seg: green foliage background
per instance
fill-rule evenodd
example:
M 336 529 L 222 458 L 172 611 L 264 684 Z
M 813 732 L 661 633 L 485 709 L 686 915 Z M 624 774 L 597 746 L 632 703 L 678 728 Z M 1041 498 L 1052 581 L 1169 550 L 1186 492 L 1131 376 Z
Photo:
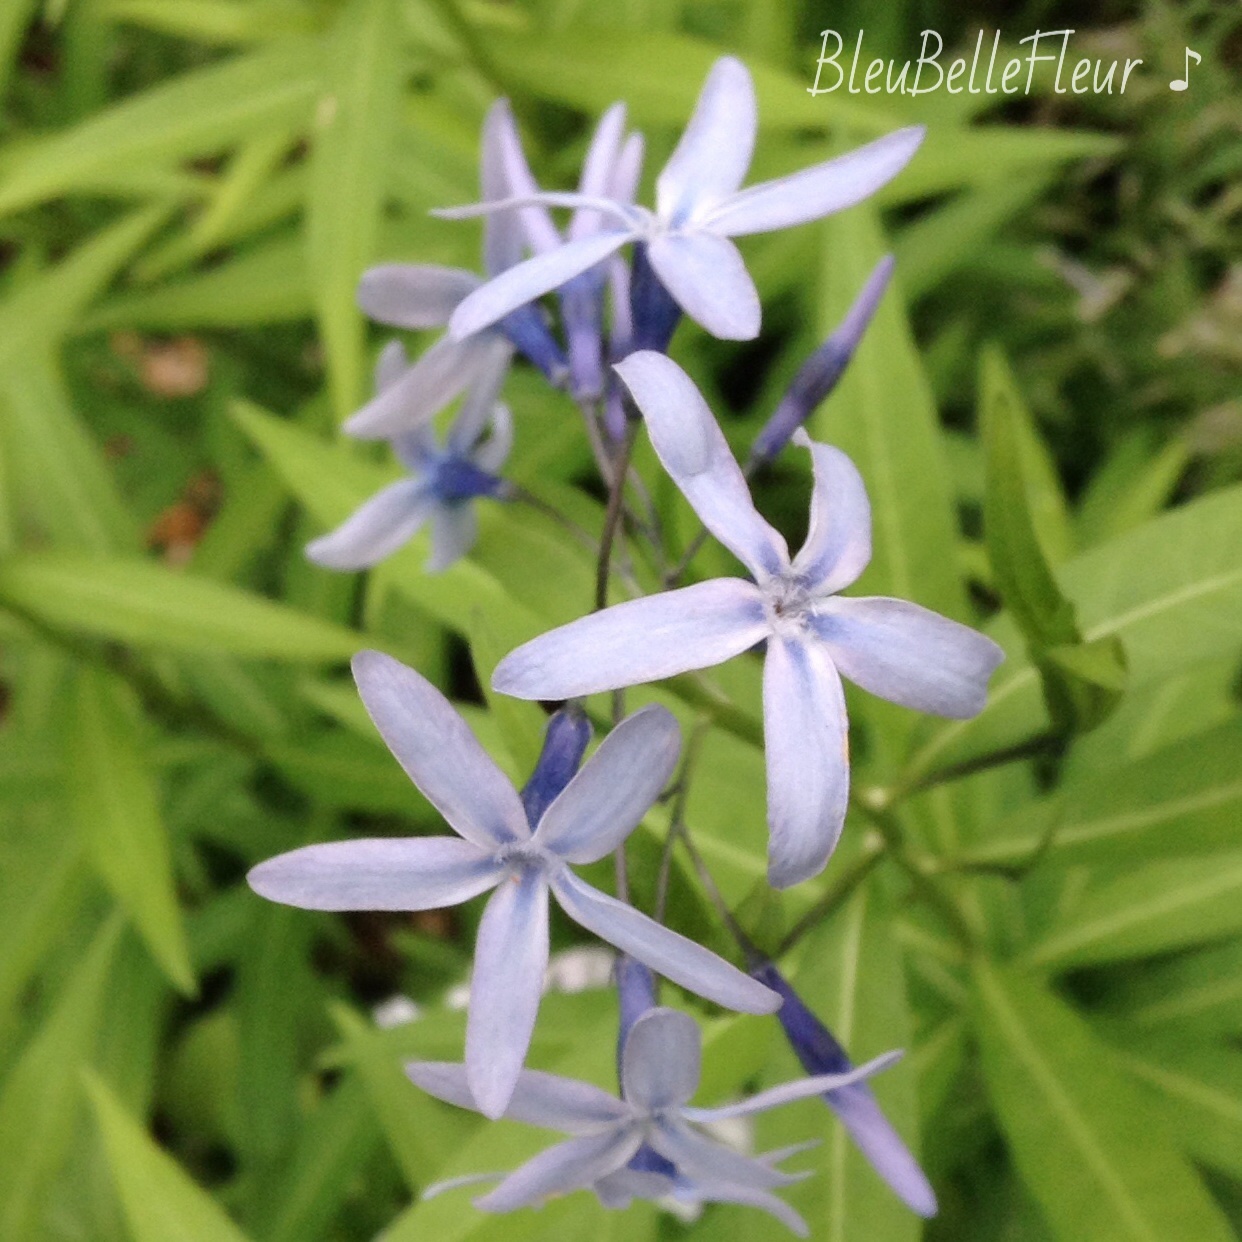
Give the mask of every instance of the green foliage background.
M 248 864 L 314 839 L 436 830 L 436 819 L 372 733 L 343 667 L 358 646 L 381 646 L 442 684 L 515 780 L 527 774 L 539 744 L 539 709 L 481 695 L 495 661 L 516 643 L 590 608 L 593 558 L 538 513 L 491 507 L 472 558 L 433 579 L 420 543 L 361 580 L 308 566 L 300 548 L 391 476 L 391 465 L 333 430 L 364 395 L 377 342 L 353 306 L 358 273 L 380 258 L 476 266 L 478 228 L 432 220 L 426 209 L 475 197 L 478 123 L 497 93 L 510 94 L 543 182 L 569 184 L 595 113 L 625 98 L 659 168 L 715 56 L 737 51 L 755 72 L 763 127 L 753 177 L 773 176 L 915 119 L 931 128 L 918 160 L 869 207 L 745 245 L 766 306 L 762 341 L 738 348 L 684 326 L 673 346 L 742 448 L 888 247 L 899 275 L 843 383 L 811 425 L 858 460 L 876 509 L 876 557 L 862 584 L 986 626 L 1009 650 L 983 715 L 965 724 L 924 720 L 861 695 L 851 701 L 856 784 L 905 841 L 900 857 L 860 812 L 825 875 L 780 899 L 766 897 L 757 664 L 648 692 L 707 732 L 687 820 L 728 897 L 769 944 L 827 893 L 843 897 L 784 964 L 858 1060 L 902 1044 L 913 1052 L 876 1090 L 935 1178 L 943 1212 L 925 1227 L 897 1204 L 816 1100 L 764 1119 L 763 1145 L 822 1139 L 791 1199 L 832 1242 L 1217 1242 L 1242 1231 L 1242 484 L 1239 19 L 1228 4 L 791 4 L 776 0 L 4 0 L 0 20 L 0 1236 L 7 1240 L 347 1240 L 780 1238 L 782 1226 L 746 1209 L 716 1206 L 691 1225 L 646 1206 L 607 1214 L 585 1193 L 506 1219 L 480 1216 L 460 1193 L 420 1204 L 418 1188 L 445 1175 L 511 1167 L 547 1140 L 512 1123 L 489 1125 L 425 1098 L 403 1078 L 403 1057 L 457 1058 L 464 1024 L 440 999 L 467 969 L 474 918 L 328 917 L 267 906 L 243 885 Z M 1034 30 L 1079 25 L 1075 53 L 1145 58 L 1124 96 L 809 96 L 819 29 L 866 30 L 868 54 L 912 58 L 924 26 L 960 49 L 999 22 L 1007 46 Z M 510 474 L 595 531 L 602 512 L 574 408 L 521 370 L 510 383 L 519 434 Z M 610 1084 L 615 1002 L 604 990 L 547 999 L 531 1061 Z M 705 1102 L 794 1073 L 774 1020 L 706 1015 Z M 766 474 L 758 502 L 795 537 L 809 487 L 800 461 Z M 672 918 L 684 931 L 717 937 L 692 872 L 678 864 Z M 656 809 L 634 847 L 638 901 L 649 903 L 665 812 Z M 369 1007 L 399 992 L 427 1006 L 422 1020 L 381 1031 Z M 694 528 L 671 486 L 656 497 L 683 540 Z M 1203 53 L 1186 94 L 1169 92 L 1188 44 Z M 1023 757 L 976 772 L 980 759 L 1016 745 Z M 730 564 L 709 548 L 703 573 Z

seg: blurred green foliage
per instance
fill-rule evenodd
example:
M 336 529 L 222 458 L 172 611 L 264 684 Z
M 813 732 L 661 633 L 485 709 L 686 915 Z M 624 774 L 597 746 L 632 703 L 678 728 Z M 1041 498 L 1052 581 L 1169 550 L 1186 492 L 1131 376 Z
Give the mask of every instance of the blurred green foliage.
M 810 96 L 820 29 L 865 30 L 874 55 L 913 57 L 925 26 L 959 50 L 999 24 L 1004 43 L 1082 20 L 1073 4 L 736 0 L 6 0 L 0 22 L 0 1238 L 201 1242 L 522 1238 L 778 1238 L 782 1227 L 742 1208 L 716 1207 L 688 1226 L 648 1205 L 608 1214 L 582 1193 L 506 1220 L 481 1217 L 459 1194 L 419 1203 L 417 1189 L 440 1176 L 514 1166 L 544 1139 L 512 1124 L 487 1125 L 420 1095 L 401 1075 L 401 1058 L 459 1056 L 463 1021 L 440 1001 L 467 969 L 475 915 L 327 917 L 265 906 L 243 884 L 246 866 L 297 844 L 349 835 L 435 831 L 436 817 L 381 746 L 342 671 L 353 649 L 376 645 L 412 663 L 454 695 L 492 754 L 520 781 L 537 750 L 539 710 L 479 692 L 512 645 L 589 609 L 594 558 L 539 513 L 492 507 L 470 560 L 428 578 L 420 542 L 361 580 L 308 566 L 300 549 L 392 475 L 389 466 L 333 431 L 364 394 L 376 336 L 352 303 L 357 275 L 377 259 L 476 265 L 478 228 L 429 218 L 427 209 L 474 198 L 478 126 L 491 99 L 509 93 L 544 183 L 568 185 L 595 113 L 624 98 L 658 168 L 716 55 L 737 51 L 755 72 L 763 127 L 754 177 L 774 175 L 914 119 L 931 127 L 917 162 L 870 207 L 745 245 L 766 306 L 762 340 L 728 347 L 683 326 L 673 346 L 743 446 L 887 247 L 898 255 L 898 278 L 844 381 L 812 426 L 859 461 L 877 514 L 876 556 L 863 585 L 982 623 L 1010 652 L 980 718 L 946 725 L 861 697 L 852 705 L 856 783 L 896 817 L 966 934 L 886 857 L 785 964 L 858 1060 L 906 1043 L 914 1052 L 876 1091 L 937 1182 L 943 1212 L 925 1228 L 894 1201 L 817 1100 L 764 1119 L 765 1145 L 823 1138 L 791 1200 L 832 1241 L 1214 1242 L 1242 1231 L 1242 724 L 1237 693 L 1242 641 L 1242 95 L 1242 24 L 1235 6 L 1194 1 L 1095 5 L 1075 51 L 1145 60 L 1125 95 Z M 757 667 L 740 662 L 703 681 L 648 690 L 689 723 L 710 716 L 687 820 L 728 897 L 739 906 L 765 871 Z M 594 532 L 602 517 L 574 407 L 521 370 L 509 385 L 519 433 L 509 473 Z M 609 1083 L 616 1013 L 606 991 L 548 998 L 531 1061 Z M 712 1017 L 706 1021 L 706 1095 L 722 1097 L 794 1071 L 771 1020 Z M 790 925 L 872 846 L 865 817 L 855 817 L 826 876 L 755 910 Z M 809 488 L 800 463 L 778 464 L 757 487 L 763 510 L 795 527 Z M 671 921 L 694 935 L 712 935 L 694 873 L 677 866 Z M 637 900 L 650 902 L 663 810 L 633 844 Z M 398 993 L 427 1006 L 421 1020 L 380 1030 L 368 1009 Z M 672 488 L 653 484 L 665 521 L 685 541 L 695 530 Z M 1185 94 L 1170 93 L 1187 45 L 1203 54 Z M 1093 707 L 1064 707 L 1064 687 L 1091 683 Z M 1091 664 L 1078 639 L 1127 666 Z M 730 563 L 709 547 L 704 572 Z

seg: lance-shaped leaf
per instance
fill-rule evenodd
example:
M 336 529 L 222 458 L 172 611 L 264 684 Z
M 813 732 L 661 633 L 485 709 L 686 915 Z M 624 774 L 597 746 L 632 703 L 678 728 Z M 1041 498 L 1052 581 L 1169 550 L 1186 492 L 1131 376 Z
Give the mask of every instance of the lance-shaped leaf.
M 1021 630 L 1041 676 L 1044 696 L 1053 725 L 1059 731 L 1086 731 L 1102 722 L 1116 705 L 1125 682 L 1126 662 L 1121 640 L 1115 635 L 1085 643 L 1072 605 L 1055 580 L 1036 530 L 1027 483 L 1029 449 L 1024 442 L 1031 436 L 1013 378 L 999 349 L 992 347 L 982 354 L 980 374 L 980 420 L 986 457 L 985 532 L 994 579 L 1007 608 Z
M 113 1092 L 98 1076 L 87 1073 L 86 1083 L 120 1200 L 133 1242 L 247 1242 L 245 1235 L 207 1191 L 200 1187 L 128 1112 Z
M 191 995 L 196 989 L 176 892 L 170 848 L 161 815 L 157 784 L 144 752 L 137 706 L 125 685 L 101 670 L 85 666 L 76 671 L 71 721 L 66 740 L 65 770 L 68 775 L 73 816 L 97 871 L 130 917 L 168 978 L 182 991 Z
M 974 996 L 986 1083 L 1018 1172 L 1062 1242 L 1225 1242 L 1234 1234 L 1197 1175 L 1169 1137 L 1162 1118 L 1075 1013 L 1034 980 L 981 961 L 974 972 Z

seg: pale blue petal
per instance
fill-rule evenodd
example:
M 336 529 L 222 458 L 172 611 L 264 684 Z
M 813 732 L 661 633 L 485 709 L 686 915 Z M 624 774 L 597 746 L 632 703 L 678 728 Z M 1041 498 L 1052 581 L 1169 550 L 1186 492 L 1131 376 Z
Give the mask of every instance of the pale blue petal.
M 681 1107 L 692 1097 L 698 1087 L 701 1071 L 701 1038 L 698 1026 L 689 1015 L 669 1008 L 655 1008 L 640 1017 L 629 1031 L 622 1054 L 621 1074 L 623 1094 L 626 1102 L 644 1112 Z
M 716 665 L 750 648 L 766 636 L 768 628 L 758 587 L 739 579 L 717 579 L 668 592 L 627 601 L 579 619 L 527 642 L 504 658 L 493 673 L 493 686 L 498 692 L 525 699 L 558 700 L 658 680 L 691 670 Z
M 767 1190 L 795 1182 L 798 1178 L 779 1172 L 761 1161 L 745 1156 L 699 1134 L 676 1116 L 666 1116 L 653 1129 L 647 1138 L 651 1147 L 674 1164 L 679 1174 L 692 1183 L 710 1184 L 723 1182 L 738 1187 Z
M 810 440 L 803 430 L 794 434 L 794 441 L 811 451 L 815 482 L 811 502 L 809 530 L 805 543 L 793 561 L 793 568 L 816 595 L 834 593 L 854 582 L 864 570 L 871 557 L 871 515 L 869 501 L 861 475 L 847 455 L 837 448 Z
M 705 1123 L 754 1114 L 795 1101 L 848 1087 L 888 1068 L 902 1058 L 901 1051 L 892 1051 L 844 1073 L 819 1075 L 794 1081 L 766 1090 L 738 1103 L 714 1108 L 685 1108 L 682 1113 L 688 1120 Z
M 592 1084 L 540 1071 L 522 1070 L 504 1114 L 505 1118 L 572 1134 L 592 1132 L 625 1119 L 630 1111 L 614 1096 Z M 434 1097 L 457 1106 L 478 1111 L 469 1087 L 465 1065 L 442 1062 L 413 1062 L 406 1065 L 406 1072 L 414 1083 Z
M 695 110 L 674 152 L 659 175 L 656 185 L 657 211 L 662 220 L 677 226 L 702 206 L 710 206 L 733 194 L 742 183 L 751 160 L 757 127 L 757 109 L 751 75 L 744 64 L 732 56 L 716 60 L 699 95 Z
M 419 1196 L 420 1200 L 429 1200 L 450 1191 L 470 1186 L 474 1186 L 490 1182 L 500 1182 L 507 1174 L 503 1172 L 466 1174 L 436 1182 L 422 1189 Z
M 608 1209 L 625 1209 L 633 1199 L 655 1200 L 673 1193 L 676 1186 L 672 1178 L 665 1175 L 631 1168 L 627 1166 L 595 1182 L 593 1188 L 601 1204 Z
M 936 1215 L 938 1208 L 935 1193 L 921 1167 L 895 1129 L 885 1116 L 873 1095 L 863 1084 L 832 1091 L 825 1098 L 865 1157 L 908 1207 L 926 1219 Z
M 491 375 L 512 357 L 512 347 L 501 334 L 489 332 L 458 341 L 443 337 L 433 343 L 401 377 L 360 409 L 343 425 L 346 433 L 359 438 L 389 439 L 427 423 L 442 409 L 481 377 Z
M 632 238 L 633 234 L 627 231 L 602 232 L 533 257 L 499 274 L 464 300 L 453 314 L 449 326 L 452 337 L 459 341 L 494 324 L 516 309 L 559 287 L 602 261 Z
M 641 1132 L 632 1128 L 617 1128 L 596 1135 L 574 1138 L 549 1148 L 510 1174 L 495 1190 L 475 1201 L 475 1206 L 485 1211 L 505 1212 L 528 1206 L 537 1206 L 549 1197 L 588 1187 L 624 1166 L 642 1143 Z
M 567 868 L 552 877 L 552 893 L 569 916 L 608 943 L 639 960 L 673 982 L 720 1005 L 743 1012 L 770 1013 L 780 1007 L 780 997 L 705 948 L 657 923 L 632 907 L 593 888 Z
M 409 777 L 459 834 L 485 850 L 528 838 L 529 831 L 520 798 L 510 783 L 445 697 L 421 675 L 391 657 L 376 651 L 361 651 L 353 658 L 352 667 L 361 698 L 382 737 Z
M 492 105 L 484 124 L 481 166 L 481 189 L 484 200 L 500 200 L 538 195 L 539 187 L 530 171 L 508 100 L 501 99 Z M 525 207 L 518 211 L 506 211 L 488 215 L 485 227 L 484 267 L 490 276 L 519 263 L 527 246 L 537 253 L 560 246 L 561 237 L 546 208 L 540 204 Z
M 764 709 L 769 837 L 769 882 L 775 888 L 786 888 L 821 872 L 839 839 L 848 803 L 849 778 L 848 729 L 844 697 L 838 674 L 819 643 L 775 636 L 768 641 L 764 670 Z
M 882 597 L 845 598 L 833 597 L 817 602 L 814 628 L 841 674 L 875 695 L 917 710 L 953 718 L 966 718 L 976 715 L 985 705 L 989 677 L 1005 656 L 1000 646 L 975 630 L 908 601 Z
M 759 296 L 737 248 L 725 237 L 703 231 L 682 231 L 656 236 L 647 244 L 650 262 L 668 292 L 687 314 L 715 337 L 726 340 L 751 340 L 759 334 L 761 317 Z
M 587 151 L 579 183 L 579 192 L 588 197 L 610 197 L 615 167 L 618 161 L 626 120 L 626 109 L 624 103 L 617 103 L 607 110 L 598 123 Z M 574 213 L 567 232 L 568 240 L 575 241 L 594 233 L 603 223 L 599 211 L 583 207 Z
M 344 571 L 360 570 L 372 566 L 398 550 L 413 537 L 436 508 L 436 502 L 424 480 L 404 479 L 385 488 L 367 501 L 338 528 L 308 544 L 305 551 L 309 560 L 324 567 Z
M 456 838 L 430 837 L 422 838 L 362 839 L 311 845 L 272 858 L 251 869 L 247 879 L 254 891 L 270 900 L 306 909 L 337 911 L 381 910 L 416 911 L 455 905 L 495 886 L 502 873 L 498 865 L 474 844 Z
M 357 294 L 358 306 L 369 319 L 391 326 L 408 329 L 426 329 L 445 325 L 458 304 L 482 283 L 478 275 L 464 270 L 436 265 L 388 264 L 369 268 L 360 278 Z
M 512 449 L 514 436 L 512 417 L 508 406 L 502 403 L 495 403 L 492 408 L 491 427 L 490 435 L 472 451 L 471 459 L 475 465 L 489 473 L 497 474 L 505 463 Z
M 446 435 L 445 444 L 451 454 L 464 457 L 470 453 L 489 422 L 495 420 L 498 398 L 508 373 L 512 358 L 511 351 L 498 349 L 477 370 L 459 410 Z
M 737 1186 L 723 1179 L 686 1182 L 680 1189 L 679 1198 L 692 1197 L 695 1201 L 731 1203 L 757 1208 L 772 1215 L 798 1236 L 807 1237 L 811 1234 L 808 1225 L 799 1213 L 773 1193 L 759 1189 Z
M 467 554 L 473 546 L 477 537 L 477 519 L 472 505 L 466 501 L 438 506 L 432 516 L 432 551 L 425 567 L 429 573 L 437 573 L 446 570 Z
M 534 835 L 534 841 L 573 863 L 584 864 L 604 858 L 629 835 L 663 791 L 675 769 L 680 746 L 680 731 L 675 718 L 663 707 L 652 704 L 626 718 L 611 733 L 545 812 Z
M 410 364 L 403 342 L 395 338 L 385 344 L 377 357 L 373 372 L 374 390 L 378 392 L 390 387 L 400 379 Z
M 466 1036 L 465 1061 L 469 1088 L 480 1112 L 494 1120 L 503 1114 L 514 1092 L 530 1041 L 539 1007 L 549 952 L 547 881 L 540 870 L 533 868 L 503 879 L 484 910 L 477 935 Z
M 613 173 L 607 192 L 607 197 L 623 205 L 632 204 L 636 194 L 640 178 L 645 149 L 645 141 L 640 133 L 632 133 L 625 141 L 614 166 Z
M 709 530 L 758 578 L 779 574 L 790 564 L 784 539 L 756 512 L 745 479 L 715 419 L 691 378 L 673 360 L 653 351 L 639 351 L 615 366 L 644 416 L 652 443 L 664 466 Z
M 910 161 L 924 136 L 925 128 L 917 126 L 899 130 L 844 155 L 790 175 L 747 188 L 698 218 L 699 227 L 730 237 L 774 231 L 821 218 L 865 200 L 889 182 Z

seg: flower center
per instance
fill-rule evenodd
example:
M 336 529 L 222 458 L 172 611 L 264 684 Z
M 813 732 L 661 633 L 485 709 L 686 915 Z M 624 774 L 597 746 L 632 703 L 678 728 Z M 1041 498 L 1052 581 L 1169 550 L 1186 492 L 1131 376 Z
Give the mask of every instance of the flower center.
M 514 842 L 501 847 L 494 856 L 496 862 L 506 865 L 512 874 L 519 876 L 535 871 L 545 872 L 553 869 L 560 861 L 544 848 L 531 842 Z
M 801 578 L 790 574 L 781 574 L 773 577 L 763 584 L 765 612 L 768 620 L 775 632 L 784 637 L 793 637 L 806 631 L 813 601 L 812 595 Z

